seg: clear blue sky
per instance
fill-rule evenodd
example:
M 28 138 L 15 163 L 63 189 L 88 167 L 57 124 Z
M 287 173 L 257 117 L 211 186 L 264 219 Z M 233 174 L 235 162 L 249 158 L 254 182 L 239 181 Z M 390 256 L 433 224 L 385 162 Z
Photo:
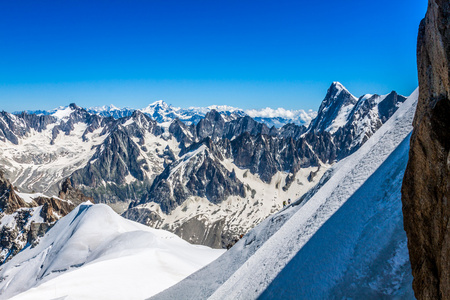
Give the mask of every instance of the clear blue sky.
M 408 96 L 417 85 L 416 56 L 416 38 L 419 23 L 426 11 L 427 0 L 380 0 L 266 1 L 226 0 L 182 1 L 160 0 L 134 1 L 0 1 L 0 110 L 50 109 L 73 102 L 85 107 L 113 104 L 120 107 L 142 108 L 154 101 L 161 99 L 176 106 L 203 106 L 215 104 L 225 104 L 243 108 L 282 107 L 290 109 L 317 109 L 332 81 L 341 81 L 356 97 L 366 93 L 387 93 L 393 90 Z

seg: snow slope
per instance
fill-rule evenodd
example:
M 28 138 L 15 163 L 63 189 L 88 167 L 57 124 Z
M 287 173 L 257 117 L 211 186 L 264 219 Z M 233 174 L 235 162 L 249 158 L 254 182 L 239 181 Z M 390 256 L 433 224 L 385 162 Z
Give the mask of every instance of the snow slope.
M 214 262 L 171 288 L 155 296 L 156 299 L 253 299 L 260 296 L 268 298 L 276 296 L 282 290 L 288 290 L 283 282 L 290 276 L 298 287 L 293 294 L 286 293 L 286 298 L 299 295 L 299 290 L 307 298 L 326 298 L 332 295 L 370 296 L 372 292 L 379 296 L 392 297 L 396 296 L 406 297 L 411 296 L 411 276 L 407 267 L 406 236 L 402 230 L 399 188 L 407 157 L 408 139 L 418 97 L 418 88 L 388 121 L 356 152 L 333 167 L 328 180 L 306 203 L 297 203 L 268 218 L 248 234 L 229 251 Z M 296 276 L 309 281 L 301 285 Z
M 77 207 L 70 214 L 58 221 L 35 248 L 27 248 L 2 267 L 0 274 L 0 299 L 8 299 L 15 295 L 14 299 L 51 299 L 55 298 L 76 299 L 142 299 L 152 295 L 174 284 L 218 257 L 224 250 L 215 250 L 202 246 L 194 246 L 182 240 L 173 234 L 165 231 L 153 229 L 125 219 L 116 214 L 110 207 L 101 204 L 93 205 L 88 202 Z
M 407 241 L 403 226 L 401 195 L 401 185 L 408 158 L 410 136 L 408 136 L 383 164 L 323 225 L 295 255 L 269 285 L 260 298 L 265 299 L 281 298 L 290 299 L 297 297 L 312 299 L 350 298 L 357 299 L 371 298 L 376 299 L 396 297 L 414 299 L 412 288 L 412 277 L 407 247 Z M 286 286 L 292 287 L 286 290 Z

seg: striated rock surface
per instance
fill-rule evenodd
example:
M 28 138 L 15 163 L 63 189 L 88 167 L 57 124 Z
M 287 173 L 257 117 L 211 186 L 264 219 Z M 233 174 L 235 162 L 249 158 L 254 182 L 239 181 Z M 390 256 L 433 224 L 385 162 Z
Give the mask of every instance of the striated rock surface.
M 408 238 L 408 245 L 414 278 L 413 286 L 417 299 L 450 299 L 450 293 L 450 114 L 450 93 L 449 70 L 450 46 L 450 3 L 445 0 L 429 0 L 428 9 L 425 19 L 420 24 L 417 49 L 419 82 L 420 92 L 418 105 L 414 121 L 414 129 L 411 141 L 410 156 L 402 187 L 402 196 L 404 219 L 404 225 Z

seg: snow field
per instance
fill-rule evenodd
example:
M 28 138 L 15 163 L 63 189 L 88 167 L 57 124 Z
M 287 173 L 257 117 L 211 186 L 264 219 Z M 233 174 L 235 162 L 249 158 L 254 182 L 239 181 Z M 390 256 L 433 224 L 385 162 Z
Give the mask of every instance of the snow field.
M 15 295 L 14 299 L 48 299 L 68 296 L 77 299 L 143 299 L 165 289 L 218 257 L 224 251 L 211 249 L 207 247 L 191 245 L 169 232 L 153 229 L 122 218 L 105 205 L 84 203 L 58 222 L 41 240 L 39 244 L 33 249 L 28 248 L 17 255 L 3 267 L 0 273 L 0 299 L 8 299 Z

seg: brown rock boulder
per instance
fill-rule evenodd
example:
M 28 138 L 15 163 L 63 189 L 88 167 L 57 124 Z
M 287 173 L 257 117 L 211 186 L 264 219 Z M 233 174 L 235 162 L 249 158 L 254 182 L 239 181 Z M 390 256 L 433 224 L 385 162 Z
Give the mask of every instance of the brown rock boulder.
M 402 187 L 402 198 L 405 229 L 408 237 L 408 245 L 414 278 L 413 285 L 415 296 L 419 299 L 450 299 L 450 99 L 449 65 L 450 51 L 450 2 L 446 0 L 429 0 L 428 9 L 425 19 L 420 23 L 417 50 L 419 85 L 419 100 L 414 121 L 414 128 L 412 136 L 409 160 Z

